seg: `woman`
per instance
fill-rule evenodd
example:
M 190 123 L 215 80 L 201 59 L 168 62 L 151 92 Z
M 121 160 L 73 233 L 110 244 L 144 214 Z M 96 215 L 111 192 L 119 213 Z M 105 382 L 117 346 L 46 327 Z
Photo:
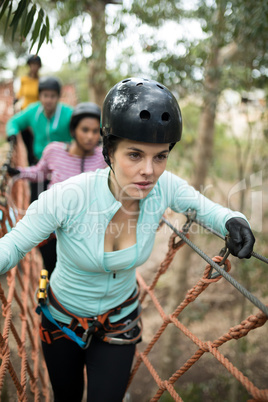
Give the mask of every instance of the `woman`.
M 87 173 L 57 184 L 43 194 L 29 208 L 26 215 L 9 234 L 0 240 L 0 269 L 5 272 L 16 264 L 19 259 L 55 229 L 58 241 L 58 261 L 50 279 L 49 303 L 43 310 L 41 334 L 43 349 L 56 401 L 81 401 L 83 392 L 83 376 L 84 364 L 87 369 L 87 401 L 116 402 L 122 401 L 128 380 L 135 349 L 135 343 L 141 338 L 137 323 L 139 316 L 135 270 L 149 258 L 160 219 L 168 206 L 177 212 L 185 213 L 190 208 L 195 209 L 199 220 L 225 235 L 228 229 L 230 236 L 229 247 L 231 252 L 241 258 L 249 258 L 254 244 L 254 237 L 244 216 L 214 203 L 200 194 L 181 179 L 165 170 L 169 153 L 176 142 L 180 141 L 182 128 L 181 112 L 175 98 L 167 88 L 152 80 L 130 78 L 115 85 L 106 96 L 103 107 L 102 129 L 103 139 L 103 153 L 109 168 L 91 173 Z
M 16 95 L 15 101 L 22 99 L 23 103 L 21 107 L 22 111 L 24 109 L 32 103 L 37 102 L 39 98 L 38 86 L 39 84 L 39 71 L 42 65 L 41 58 L 37 55 L 29 55 L 27 60 L 27 64 L 29 68 L 28 74 L 20 78 L 20 88 Z
M 33 182 L 44 182 L 44 180 L 49 180 L 49 187 L 58 182 L 60 182 L 86 171 L 92 171 L 103 168 L 107 166 L 102 155 L 102 149 L 99 145 L 100 139 L 100 124 L 101 110 L 97 104 L 89 102 L 85 102 L 77 105 L 72 114 L 70 122 L 70 132 L 74 139 L 72 143 L 52 142 L 45 148 L 41 158 L 37 165 L 24 168 L 18 166 L 17 170 L 7 165 L 8 173 L 13 176 L 18 175 L 15 179 L 27 179 Z M 40 248 L 46 269 L 48 270 L 50 276 L 56 264 L 56 239 L 52 236 L 48 242 L 44 242 Z

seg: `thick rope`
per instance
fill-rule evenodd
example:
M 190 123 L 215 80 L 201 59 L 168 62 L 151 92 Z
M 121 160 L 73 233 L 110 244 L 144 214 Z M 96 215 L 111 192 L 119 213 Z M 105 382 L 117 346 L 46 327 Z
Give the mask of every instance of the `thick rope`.
M 32 400 L 33 395 L 35 401 L 39 401 L 42 393 L 47 402 L 51 400 L 48 374 L 44 363 L 39 335 L 39 317 L 35 312 L 36 305 L 35 292 L 38 284 L 41 259 L 36 249 L 32 249 L 18 265 L 2 277 L 0 287 L 0 298 L 2 306 L 3 325 L 3 329 L 0 333 L 0 356 L 2 360 L 0 370 L 0 395 L 1 395 L 8 373 L 17 391 L 17 401 L 23 401 Z M 0 233 L 1 237 L 8 232 L 6 222 L 12 227 L 13 223 L 10 217 L 10 211 L 8 203 L 7 186 L 7 181 L 3 174 L 2 168 L 0 205 L 1 217 Z M 15 185 L 13 189 L 12 196 L 16 207 L 19 212 L 17 220 L 22 216 L 28 205 L 29 193 L 26 181 L 19 180 Z M 18 144 L 20 151 L 16 148 L 17 160 L 21 158 L 23 154 L 20 144 L 21 139 L 19 137 Z M 20 359 L 20 368 L 16 358 L 13 362 L 13 355 L 15 351 L 14 343 L 17 347 L 17 355 Z M 28 383 L 29 383 L 32 395 L 29 397 Z M 11 333 L 15 342 L 11 343 Z M 6 278 L 6 285 L 4 290 L 4 278 Z M 23 161 L 16 163 L 23 166 Z M 8 157 L 11 161 L 11 152 Z M 15 323 L 13 315 L 17 318 Z
M 129 382 L 129 386 L 134 378 L 142 363 L 146 366 L 159 388 L 151 401 L 158 401 L 162 394 L 167 390 L 175 401 L 181 401 L 181 398 L 174 388 L 175 382 L 184 374 L 206 353 L 210 353 L 238 380 L 257 401 L 268 401 L 268 389 L 260 390 L 245 376 L 226 358 L 217 349 L 223 344 L 234 339 L 238 339 L 247 335 L 249 331 L 264 325 L 267 320 L 267 316 L 261 311 L 255 315 L 252 315 L 235 327 L 231 328 L 228 332 L 212 342 L 203 342 L 178 320 L 178 318 L 182 311 L 200 295 L 208 286 L 221 280 L 222 276 L 214 278 L 210 278 L 211 265 L 209 263 L 205 269 L 203 277 L 188 291 L 184 299 L 177 307 L 172 314 L 166 315 L 154 292 L 154 286 L 146 284 L 140 273 L 136 274 L 141 289 L 149 296 L 155 307 L 161 317 L 163 322 L 143 352 L 136 351 L 136 362 L 133 368 Z M 198 346 L 198 350 L 167 380 L 162 380 L 150 361 L 148 356 L 155 344 L 163 334 L 168 324 L 172 324 L 194 343 Z M 174 256 L 172 250 L 174 242 L 174 232 L 169 240 L 169 249 L 164 260 L 161 264 L 156 275 L 158 278 L 163 266 L 166 267 L 168 261 Z M 213 263 L 219 263 L 223 260 L 223 256 L 217 256 L 213 258 Z M 225 263 L 226 271 L 230 271 L 231 267 L 230 261 L 226 259 Z M 154 278 L 152 284 L 156 284 Z

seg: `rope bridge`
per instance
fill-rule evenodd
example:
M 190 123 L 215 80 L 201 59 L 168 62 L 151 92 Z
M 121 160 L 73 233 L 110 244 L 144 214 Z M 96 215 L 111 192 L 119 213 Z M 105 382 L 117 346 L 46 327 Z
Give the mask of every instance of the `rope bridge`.
M 167 253 L 149 286 L 138 271 L 137 277 L 141 290 L 141 301 L 142 305 L 148 297 L 161 318 L 162 323 L 147 345 L 142 345 L 144 351 L 139 351 L 140 347 L 136 350 L 136 359 L 134 363 L 129 382 L 135 386 L 135 377 L 142 364 L 147 369 L 158 387 L 157 392 L 151 397 L 151 401 L 158 401 L 164 392 L 168 392 L 175 401 L 183 401 L 175 389 L 176 382 L 205 354 L 210 354 L 224 366 L 244 387 L 252 397 L 251 401 L 268 401 L 268 389 L 259 389 L 219 351 L 219 347 L 233 339 L 237 340 L 245 336 L 252 330 L 264 325 L 267 320 L 267 307 L 239 284 L 233 283 L 233 279 L 229 274 L 231 263 L 225 256 L 219 255 L 211 259 L 207 256 L 201 255 L 208 263 L 201 278 L 197 282 L 187 293 L 184 299 L 171 314 L 166 314 L 156 295 L 156 286 L 160 277 L 166 272 L 179 249 L 186 243 L 192 247 L 187 232 L 191 223 L 187 222 L 183 230 L 179 232 L 163 217 L 162 224 L 166 224 L 172 228 L 173 232 L 169 239 Z M 42 261 L 38 250 L 34 249 L 21 260 L 19 264 L 5 275 L 1 276 L 0 295 L 2 306 L 2 318 L 0 322 L 0 399 L 8 401 L 8 394 L 17 395 L 17 401 L 43 400 L 48 402 L 52 400 L 52 395 L 48 375 L 43 358 L 38 330 L 40 317 L 35 313 L 36 303 L 35 294 L 38 284 Z M 251 315 L 214 341 L 202 341 L 179 320 L 180 315 L 205 289 L 223 279 L 223 277 L 260 309 L 255 315 Z M 196 345 L 197 349 L 193 355 L 167 379 L 162 379 L 153 365 L 150 361 L 150 353 L 153 347 L 163 335 L 168 325 L 172 325 L 192 341 Z M 13 226 L 12 217 L 13 213 L 7 200 L 5 175 L 2 171 L 0 200 L 1 228 L 0 237 L 8 231 L 8 226 Z M 26 209 L 29 198 L 27 184 L 19 179 L 14 190 L 18 212 Z M 212 275 L 212 268 L 219 272 Z M 21 219 L 20 212 L 16 218 Z M 19 159 L 21 152 L 16 155 Z

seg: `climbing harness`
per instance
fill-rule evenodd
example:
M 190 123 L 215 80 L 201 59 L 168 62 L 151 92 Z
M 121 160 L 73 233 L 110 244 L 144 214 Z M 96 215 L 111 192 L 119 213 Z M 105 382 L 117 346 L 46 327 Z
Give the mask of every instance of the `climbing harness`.
M 123 308 L 129 306 L 139 299 L 139 288 L 135 290 L 131 296 L 121 304 L 105 313 L 94 317 L 80 317 L 70 312 L 58 301 L 49 284 L 46 270 L 41 270 L 38 293 L 37 295 L 39 304 L 35 311 L 39 314 L 43 313 L 46 318 L 56 326 L 59 330 L 51 331 L 41 326 L 39 332 L 41 340 L 49 344 L 53 343 L 54 341 L 63 337 L 67 337 L 74 341 L 84 350 L 89 347 L 93 334 L 102 340 L 109 343 L 120 345 L 137 343 L 140 340 L 142 332 L 141 315 L 141 308 L 139 304 L 137 316 L 134 320 L 123 323 L 111 323 L 109 318 L 119 314 Z M 71 323 L 67 326 L 56 321 L 52 316 L 48 308 L 47 301 L 55 308 L 62 313 L 72 318 Z M 138 334 L 130 339 L 119 338 L 120 335 L 126 336 L 136 327 L 138 327 Z M 75 331 L 79 324 L 85 331 L 80 338 Z
M 50 242 L 51 240 L 56 239 L 56 235 L 54 231 L 53 233 L 50 234 L 48 238 L 44 240 L 36 246 L 39 248 L 42 247 Z

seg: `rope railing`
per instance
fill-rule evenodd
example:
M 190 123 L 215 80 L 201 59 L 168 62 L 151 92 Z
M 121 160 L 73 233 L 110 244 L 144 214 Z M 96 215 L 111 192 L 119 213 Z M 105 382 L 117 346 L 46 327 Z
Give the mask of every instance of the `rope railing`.
M 149 372 L 157 388 L 150 401 L 158 401 L 165 391 L 176 401 L 183 400 L 177 389 L 177 383 L 184 374 L 204 355 L 211 355 L 235 378 L 239 381 L 255 401 L 268 401 L 268 389 L 260 389 L 246 376 L 226 357 L 219 351 L 220 347 L 230 341 L 237 340 L 245 336 L 251 331 L 264 325 L 267 320 L 267 307 L 257 299 L 262 311 L 248 317 L 236 326 L 229 329 L 218 338 L 212 341 L 204 341 L 200 339 L 181 321 L 180 316 L 205 290 L 224 278 L 228 280 L 231 267 L 230 261 L 221 255 L 211 258 L 205 255 L 205 259 L 208 263 L 204 271 L 203 275 L 187 293 L 179 305 L 170 313 L 166 313 L 157 296 L 157 285 L 160 277 L 165 274 L 178 251 L 187 243 L 191 247 L 193 243 L 189 239 L 188 231 L 190 226 L 189 222 L 184 225 L 183 230 L 179 232 L 163 217 L 163 223 L 169 226 L 173 231 L 168 242 L 168 250 L 163 260 L 160 264 L 150 284 L 147 284 L 141 273 L 137 271 L 137 280 L 140 286 L 141 294 L 140 300 L 143 305 L 150 303 L 156 310 L 162 322 L 149 341 L 139 344 L 129 382 L 129 386 L 135 383 L 136 376 L 142 366 Z M 42 261 L 38 250 L 33 248 L 16 267 L 1 277 L 0 292 L 0 298 L 2 306 L 2 318 L 0 322 L 0 400 L 7 384 L 12 396 L 16 393 L 18 401 L 52 401 L 52 396 L 49 380 L 42 353 L 38 330 L 40 317 L 35 313 L 36 301 L 35 297 Z M 151 354 L 154 345 L 162 338 L 168 326 L 172 326 L 190 340 L 195 345 L 196 349 L 176 371 L 166 379 L 162 379 L 158 368 L 152 363 Z M 26 209 L 27 199 L 27 190 L 24 182 L 18 180 L 16 192 L 17 196 L 16 204 L 21 212 Z M 2 216 L 1 229 L 1 237 L 7 232 L 7 226 L 13 226 L 8 203 L 1 205 Z M 212 268 L 220 274 L 215 278 L 211 273 Z M 224 269 L 219 265 L 224 259 Z M 144 326 L 149 325 L 144 317 Z
M 44 363 L 39 336 L 39 316 L 35 313 L 36 303 L 35 294 L 38 283 L 42 262 L 38 249 L 32 249 L 17 266 L 1 277 L 0 290 L 0 297 L 2 308 L 2 317 L 0 321 L 0 357 L 1 361 L 0 372 L 0 401 L 5 394 L 5 400 L 13 399 L 17 393 L 17 401 L 42 401 L 51 402 L 51 394 L 48 374 Z M 29 204 L 29 193 L 27 183 L 22 180 L 16 181 L 12 189 L 12 197 L 18 213 L 9 207 L 8 180 L 5 167 L 1 169 L 0 185 L 1 192 L 0 203 L 0 209 L 1 217 L 0 221 L 1 237 L 8 232 L 8 228 L 14 225 L 14 215 L 18 221 Z M 6 160 L 7 164 L 14 158 L 17 165 L 23 166 L 26 157 L 20 136 L 18 137 L 16 149 L 13 153 L 14 143 L 10 144 L 10 148 Z
M 177 243 L 179 247 L 176 246 L 177 233 L 173 232 L 170 238 L 168 251 L 165 258 L 160 265 L 158 270 L 150 285 L 147 284 L 139 272 L 137 275 L 137 280 L 143 292 L 143 301 L 147 295 L 162 319 L 162 323 L 143 351 L 136 350 L 136 362 L 133 368 L 129 382 L 129 387 L 143 363 L 158 386 L 158 390 L 150 400 L 151 402 L 158 401 L 164 392 L 167 391 L 175 401 L 182 401 L 182 399 L 175 389 L 175 382 L 193 366 L 205 353 L 209 353 L 215 357 L 244 387 L 254 399 L 254 401 L 268 401 L 268 389 L 260 390 L 217 349 L 223 344 L 234 339 L 239 339 L 247 335 L 249 331 L 262 326 L 266 323 L 268 317 L 264 312 L 260 311 L 248 317 L 238 325 L 234 327 L 214 341 L 203 342 L 189 330 L 179 319 L 180 315 L 188 305 L 195 301 L 198 296 L 210 285 L 215 283 L 222 279 L 222 275 L 214 279 L 210 277 L 211 267 L 210 263 L 206 267 L 203 276 L 187 293 L 184 299 L 171 314 L 166 314 L 163 309 L 155 293 L 155 287 L 158 279 L 167 269 L 174 257 L 176 252 L 182 246 L 182 242 Z M 172 324 L 194 343 L 198 348 L 194 355 L 190 357 L 183 365 L 166 380 L 162 380 L 156 369 L 149 359 L 149 355 L 157 341 L 159 340 L 169 324 Z M 215 256 L 212 260 L 216 265 L 222 261 L 223 257 L 219 256 Z M 228 259 L 225 261 L 227 273 L 231 268 L 231 264 Z

